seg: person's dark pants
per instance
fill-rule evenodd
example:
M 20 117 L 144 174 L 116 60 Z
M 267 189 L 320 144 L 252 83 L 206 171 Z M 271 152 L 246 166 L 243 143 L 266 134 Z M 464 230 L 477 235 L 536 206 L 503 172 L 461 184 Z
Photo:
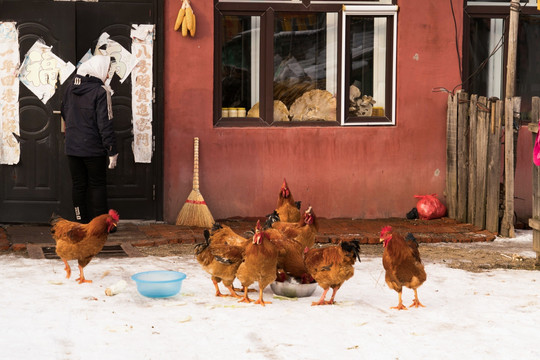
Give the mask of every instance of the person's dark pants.
M 75 212 L 76 220 L 83 223 L 87 223 L 95 217 L 108 212 L 106 180 L 107 156 L 91 157 L 86 157 L 68 156 L 69 165 L 72 181 L 72 200 Z

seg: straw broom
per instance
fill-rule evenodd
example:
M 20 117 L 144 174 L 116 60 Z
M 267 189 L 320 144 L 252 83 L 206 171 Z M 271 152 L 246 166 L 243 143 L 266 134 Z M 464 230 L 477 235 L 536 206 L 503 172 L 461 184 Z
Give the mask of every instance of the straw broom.
M 176 225 L 183 225 L 210 228 L 214 225 L 214 220 L 199 189 L 199 137 L 194 137 L 194 165 L 193 184 L 193 188 L 176 219 Z

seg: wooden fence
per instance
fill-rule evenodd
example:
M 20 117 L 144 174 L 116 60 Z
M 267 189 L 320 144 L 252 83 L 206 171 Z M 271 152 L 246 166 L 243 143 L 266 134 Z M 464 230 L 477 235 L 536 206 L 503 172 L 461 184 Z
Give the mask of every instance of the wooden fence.
M 533 230 L 533 250 L 537 253 L 536 262 L 536 266 L 540 266 L 540 167 L 533 164 L 532 177 L 532 217 L 529 221 L 529 225 Z M 532 106 L 531 119 L 535 120 L 540 118 L 540 97 L 532 97 Z M 538 132 L 538 121 L 529 124 L 528 127 L 532 134 L 533 144 L 533 148 Z
M 520 97 L 515 97 L 506 101 L 474 95 L 469 96 L 465 91 L 459 91 L 454 95 L 450 94 L 448 98 L 447 131 L 447 164 L 446 195 L 448 216 L 462 222 L 471 223 L 478 227 L 510 237 L 514 236 L 513 220 L 514 216 L 513 200 L 514 150 L 513 131 L 505 133 L 504 128 L 513 128 L 514 114 L 520 113 Z M 504 148 L 504 157 L 500 155 Z M 510 172 L 504 171 L 511 168 Z

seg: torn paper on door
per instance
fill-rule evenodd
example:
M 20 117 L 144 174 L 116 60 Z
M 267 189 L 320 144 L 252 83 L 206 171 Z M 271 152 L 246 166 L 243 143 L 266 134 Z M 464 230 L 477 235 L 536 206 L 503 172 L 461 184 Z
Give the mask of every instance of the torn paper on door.
M 152 112 L 153 98 L 153 47 L 154 25 L 134 25 L 131 32 L 132 42 L 132 54 L 137 60 L 137 64 L 133 69 L 131 73 L 132 87 L 132 99 L 133 131 L 134 139 L 132 145 L 134 157 L 136 163 L 150 163 L 152 158 L 153 148 L 152 122 L 153 118 Z
M 19 80 L 45 104 L 54 94 L 56 90 L 56 86 L 58 77 L 61 85 L 71 74 L 75 70 L 75 66 L 69 62 L 66 63 L 52 52 L 52 46 L 48 46 L 38 39 L 26 54 L 19 71 Z
M 16 137 L 20 135 L 19 122 L 19 82 L 18 78 L 19 60 L 19 51 L 18 34 L 15 22 L 0 22 L 0 164 L 13 165 L 19 163 L 20 155 L 20 145 Z

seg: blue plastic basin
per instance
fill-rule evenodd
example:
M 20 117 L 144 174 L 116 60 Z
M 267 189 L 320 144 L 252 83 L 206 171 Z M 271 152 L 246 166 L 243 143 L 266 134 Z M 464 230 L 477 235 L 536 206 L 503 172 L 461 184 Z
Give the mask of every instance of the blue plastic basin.
M 148 271 L 135 274 L 130 277 L 137 283 L 137 289 L 141 295 L 152 298 L 162 298 L 174 296 L 179 293 L 181 289 L 182 281 L 186 278 L 186 274 L 181 272 L 160 270 L 161 271 Z

